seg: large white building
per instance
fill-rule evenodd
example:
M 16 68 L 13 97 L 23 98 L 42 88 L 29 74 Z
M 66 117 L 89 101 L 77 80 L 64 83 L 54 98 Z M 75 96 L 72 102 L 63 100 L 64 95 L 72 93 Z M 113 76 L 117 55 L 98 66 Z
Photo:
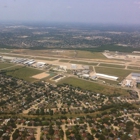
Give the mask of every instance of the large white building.
M 131 87 L 132 80 L 126 80 L 126 82 L 125 86 L 130 87 Z
M 37 62 L 36 65 L 36 67 L 45 67 L 43 66 L 47 63 L 43 62 Z
M 62 65 L 58 66 L 61 68 L 59 69 L 64 69 L 66 71 L 67 70 L 67 66 Z
M 71 64 L 71 69 L 77 69 L 77 65 L 75 64 Z
M 140 80 L 140 73 L 131 73 L 132 79 L 136 80 Z
M 100 78 L 103 78 L 113 80 L 117 80 L 119 78 L 115 76 L 105 75 L 107 74 L 96 73 L 96 76 Z

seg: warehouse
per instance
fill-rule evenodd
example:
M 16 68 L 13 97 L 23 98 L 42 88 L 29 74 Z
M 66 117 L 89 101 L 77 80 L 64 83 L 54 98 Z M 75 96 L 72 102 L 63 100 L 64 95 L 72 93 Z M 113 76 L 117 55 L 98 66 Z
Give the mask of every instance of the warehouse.
M 90 79 L 93 80 L 97 80 L 97 76 L 91 76 Z
M 35 63 L 37 61 L 32 60 L 34 61 L 31 61 L 27 64 L 30 65 L 31 65 Z
M 137 80 L 136 83 L 139 84 L 140 84 L 140 80 Z
M 28 63 L 34 61 L 33 59 L 29 60 L 28 60 L 23 63 L 23 64 L 28 65 Z
M 71 64 L 71 69 L 77 69 L 77 65 L 75 64 Z
M 96 73 L 96 76 L 100 78 L 103 78 L 113 80 L 117 80 L 119 78 L 115 76 L 105 75 L 107 74 Z
M 89 70 L 89 66 L 88 65 L 84 65 L 83 67 L 85 70 Z
M 140 73 L 131 73 L 132 79 L 136 80 L 140 79 Z
M 85 74 L 89 74 L 91 72 L 88 70 L 83 70 L 82 73 Z
M 43 66 L 47 63 L 41 62 L 37 62 L 36 65 L 36 67 L 45 67 Z
M 133 80 L 126 80 L 126 82 L 125 86 L 129 87 L 133 86 L 131 85 L 132 81 Z
M 80 76 L 83 78 L 89 78 L 89 74 L 84 74 Z
M 65 70 L 66 71 L 67 70 L 67 66 L 61 65 L 60 64 L 59 68 Z

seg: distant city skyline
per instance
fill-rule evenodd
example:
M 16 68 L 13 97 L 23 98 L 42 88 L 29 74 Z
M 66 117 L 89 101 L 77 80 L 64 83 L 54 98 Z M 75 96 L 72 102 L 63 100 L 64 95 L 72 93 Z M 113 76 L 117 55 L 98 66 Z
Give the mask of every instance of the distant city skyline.
M 0 3 L 0 21 L 8 21 L 39 22 L 57 22 L 84 23 L 88 23 L 115 24 L 140 24 L 140 0 L 56 0 L 5 0 L 1 0 Z

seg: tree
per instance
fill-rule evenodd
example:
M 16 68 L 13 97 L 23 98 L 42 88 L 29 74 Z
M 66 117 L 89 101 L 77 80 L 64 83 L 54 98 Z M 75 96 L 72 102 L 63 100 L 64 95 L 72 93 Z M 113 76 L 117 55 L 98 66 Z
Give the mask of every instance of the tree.
M 18 136 L 19 131 L 20 130 L 16 129 L 12 137 L 13 137 L 13 140 L 16 140 L 17 139 L 19 135 Z
M 61 128 L 60 133 L 60 137 L 63 138 L 64 134 L 63 130 Z
M 102 133 L 99 137 L 99 140 L 105 140 L 106 139 L 104 135 Z
M 49 134 L 52 136 L 54 133 L 54 128 L 53 130 L 52 125 L 50 125 L 49 130 Z
M 126 123 L 126 132 L 128 132 L 128 133 L 132 131 L 133 129 L 133 124 L 134 126 L 133 122 L 129 121 Z

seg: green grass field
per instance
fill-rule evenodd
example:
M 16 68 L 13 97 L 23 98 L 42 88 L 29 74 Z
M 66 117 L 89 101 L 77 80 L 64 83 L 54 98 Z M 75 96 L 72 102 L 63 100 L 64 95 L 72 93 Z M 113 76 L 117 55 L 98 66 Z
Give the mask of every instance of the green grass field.
M 82 89 L 93 91 L 98 93 L 102 93 L 107 95 L 116 93 L 120 93 L 120 94 L 125 96 L 126 95 L 127 97 L 128 93 L 127 91 L 122 89 L 109 86 L 100 84 L 94 82 L 86 81 L 81 79 L 70 77 L 71 78 L 66 78 L 62 80 L 59 82 L 58 83 L 58 84 L 62 84 L 64 83 L 72 85 L 76 87 L 80 87 Z
M 109 80 L 107 79 L 99 78 L 97 79 L 102 80 L 111 85 L 114 84 L 112 85 L 116 85 L 120 82 L 118 81 Z
M 99 73 L 107 74 L 112 76 L 116 76 L 119 77 L 119 81 L 121 81 L 127 76 L 131 73 L 134 72 L 140 72 L 140 71 L 131 70 L 119 69 L 111 68 L 99 67 L 95 67 L 96 72 Z
M 3 56 L 15 57 L 16 57 L 29 58 L 29 56 L 26 56 L 22 54 L 19 54 L 17 55 L 13 53 L 14 54 L 11 53 L 9 54 L 7 54 Z
M 140 70 L 140 67 L 133 66 L 129 66 L 126 68 L 136 70 Z
M 81 58 L 95 59 L 107 59 L 102 53 L 98 52 L 82 51 L 76 51 L 77 53 L 76 57 Z
M 8 53 L 12 51 L 11 49 L 0 49 L 0 53 Z
M 34 57 L 34 58 L 42 60 L 53 61 L 58 60 L 56 59 L 47 58 L 41 57 Z
M 125 68 L 125 66 L 123 65 L 119 65 L 111 64 L 101 63 L 100 66 L 110 67 L 121 68 Z
M 69 62 L 71 60 L 66 60 L 63 59 L 59 60 L 59 62 Z
M 139 84 L 137 86 L 140 90 L 140 84 Z
M 60 54 L 63 56 L 70 57 L 74 57 L 75 55 L 75 51 L 73 50 L 66 50 L 62 53 Z
M 39 70 L 27 67 L 19 66 L 17 66 L 10 69 L 7 69 L 6 74 L 9 75 L 10 75 L 17 78 L 26 80 L 27 81 L 32 82 L 36 80 L 37 79 L 32 78 L 32 76 L 38 74 L 42 72 L 43 71 Z
M 1 62 L 0 63 L 0 69 L 1 69 L 5 68 L 10 67 L 15 65 L 11 63 Z
M 90 65 L 97 65 L 99 63 L 91 63 L 79 61 L 70 61 L 70 63 L 75 64 Z

